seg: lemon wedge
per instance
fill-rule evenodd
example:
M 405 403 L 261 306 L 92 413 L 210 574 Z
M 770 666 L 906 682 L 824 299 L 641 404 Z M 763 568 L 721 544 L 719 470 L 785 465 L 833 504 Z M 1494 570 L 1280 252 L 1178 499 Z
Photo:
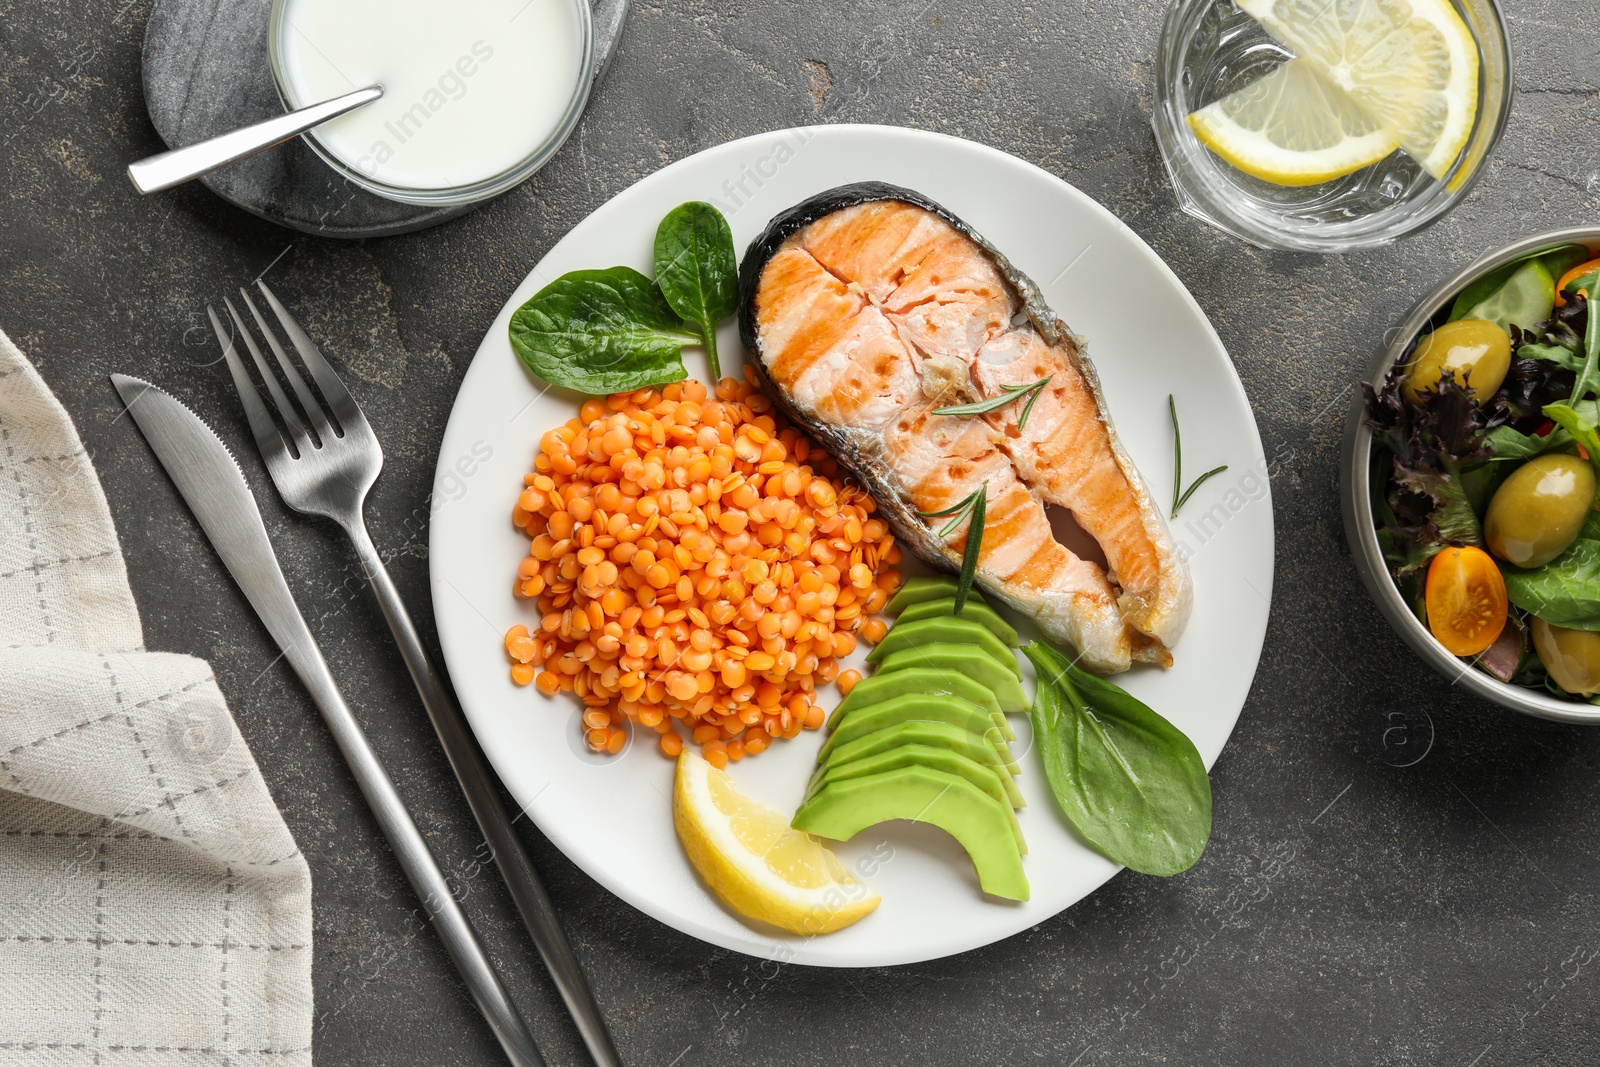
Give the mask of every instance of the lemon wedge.
M 1477 108 L 1479 61 L 1476 40 L 1448 0 L 1238 0 L 1238 6 L 1340 89 L 1384 129 L 1394 133 L 1401 148 L 1434 177 L 1442 180 L 1462 151 L 1472 131 Z
M 1280 66 L 1260 80 L 1188 116 L 1189 123 L 1202 144 L 1240 170 L 1278 185 L 1298 186 L 1322 183 L 1364 168 L 1392 153 L 1400 145 L 1397 136 L 1381 126 L 1348 96 L 1304 61 L 1296 58 Z
M 881 899 L 851 874 L 833 854 L 810 835 L 792 829 L 783 815 L 738 793 L 728 774 L 686 748 L 678 758 L 673 797 L 674 823 L 681 842 L 693 866 L 713 891 L 730 907 L 746 917 L 766 922 L 791 932 L 806 935 L 830 933 L 859 921 L 877 907 Z

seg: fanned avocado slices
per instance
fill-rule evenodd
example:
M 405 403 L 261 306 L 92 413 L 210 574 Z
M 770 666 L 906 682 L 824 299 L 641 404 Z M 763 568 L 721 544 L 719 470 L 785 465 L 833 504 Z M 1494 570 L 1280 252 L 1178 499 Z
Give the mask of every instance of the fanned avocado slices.
M 808 784 L 806 800 L 833 782 L 852 779 L 911 766 L 927 767 L 965 779 L 1002 804 L 1011 816 L 1010 820 L 1019 853 L 1026 855 L 1028 850 L 1010 798 L 1000 781 L 1002 777 L 1009 779 L 1003 772 L 998 775 L 991 769 L 964 756 L 944 749 L 914 744 L 906 744 L 873 756 L 840 764 L 830 764 L 819 767 Z
M 837 841 L 848 840 L 865 828 L 897 818 L 937 825 L 956 838 L 971 857 L 982 891 L 996 896 L 1025 902 L 1030 894 L 1012 824 L 1014 814 L 1009 807 L 963 777 L 919 765 L 913 765 L 828 783 L 802 805 L 792 821 L 793 828 Z

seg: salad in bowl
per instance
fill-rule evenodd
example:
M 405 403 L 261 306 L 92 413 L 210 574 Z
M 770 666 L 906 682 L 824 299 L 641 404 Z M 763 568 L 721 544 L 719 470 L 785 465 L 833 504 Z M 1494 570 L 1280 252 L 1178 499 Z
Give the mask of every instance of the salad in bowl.
M 1590 315 L 1590 298 L 1600 290 L 1600 233 L 1570 231 L 1528 240 L 1482 259 L 1421 303 L 1371 370 L 1348 442 L 1345 496 L 1347 531 L 1369 587 L 1404 637 L 1444 672 L 1499 703 L 1550 718 L 1600 721 L 1600 354 L 1600 315 Z

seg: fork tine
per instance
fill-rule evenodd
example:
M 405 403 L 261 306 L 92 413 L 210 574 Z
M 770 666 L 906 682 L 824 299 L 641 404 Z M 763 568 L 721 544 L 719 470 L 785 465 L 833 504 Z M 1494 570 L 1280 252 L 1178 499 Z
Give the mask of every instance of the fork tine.
M 245 288 L 240 287 L 239 294 L 260 330 L 300 403 L 301 409 L 315 428 L 320 439 L 324 442 L 334 435 L 334 428 L 330 425 L 321 405 L 312 392 L 297 368 L 287 355 L 273 330 L 269 327 Z
M 347 432 L 356 429 L 371 431 L 360 408 L 330 364 L 325 359 L 317 346 L 285 308 L 264 281 L 258 279 L 256 283 L 314 378 L 341 426 Z
M 287 451 L 288 445 L 250 378 L 237 351 L 234 336 L 222 323 L 213 306 L 207 304 L 207 312 L 216 335 L 223 348 L 237 394 L 244 408 L 253 435 L 264 458 L 270 462 L 274 457 Z
M 280 416 L 288 428 L 296 446 L 302 451 L 311 447 L 310 436 L 303 422 L 283 391 L 239 314 L 229 299 L 224 298 L 224 303 L 264 382 Z

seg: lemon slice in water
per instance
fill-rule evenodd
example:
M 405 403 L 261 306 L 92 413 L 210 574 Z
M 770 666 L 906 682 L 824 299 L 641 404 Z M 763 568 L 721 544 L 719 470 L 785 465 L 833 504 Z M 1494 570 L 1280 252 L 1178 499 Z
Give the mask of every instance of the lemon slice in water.
M 1479 61 L 1476 40 L 1448 0 L 1237 0 L 1239 7 L 1259 21 L 1267 31 L 1341 89 L 1381 127 L 1395 134 L 1401 148 L 1434 177 L 1443 180 L 1471 135 L 1477 108 Z
M 1376 120 L 1304 60 L 1293 59 L 1252 84 L 1190 115 L 1187 120 L 1201 142 L 1236 168 L 1278 185 L 1299 186 L 1321 183 L 1364 168 L 1392 153 L 1400 144 L 1395 134 L 1380 127 Z
M 729 906 L 741 914 L 799 934 L 826 934 L 850 925 L 875 910 L 881 899 L 853 876 L 832 853 L 811 836 L 791 828 L 785 816 L 738 793 L 728 775 L 687 748 L 679 756 L 674 787 L 673 808 L 676 830 L 690 861 L 712 890 Z

